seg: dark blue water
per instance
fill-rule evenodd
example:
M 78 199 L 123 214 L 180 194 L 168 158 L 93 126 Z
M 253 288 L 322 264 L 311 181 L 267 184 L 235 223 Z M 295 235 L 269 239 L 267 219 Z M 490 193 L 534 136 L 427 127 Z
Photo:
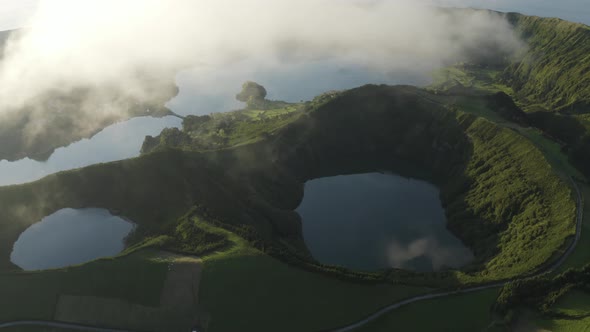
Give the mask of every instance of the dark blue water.
M 434 186 L 426 182 L 390 174 L 370 173 L 322 178 L 308 181 L 305 186 L 305 196 L 297 211 L 303 219 L 303 233 L 305 242 L 313 255 L 319 262 L 344 266 L 355 269 L 370 270 L 391 267 L 425 271 L 439 270 L 449 267 L 460 267 L 469 262 L 473 257 L 472 253 L 451 233 L 445 228 L 446 220 L 439 196 L 439 190 Z
M 25 270 L 40 270 L 64 267 L 84 263 L 99 258 L 117 255 L 124 249 L 124 240 L 134 228 L 133 224 L 121 218 L 111 215 L 106 209 L 63 209 L 45 218 L 38 223 L 34 224 L 21 234 L 14 246 L 10 261 Z

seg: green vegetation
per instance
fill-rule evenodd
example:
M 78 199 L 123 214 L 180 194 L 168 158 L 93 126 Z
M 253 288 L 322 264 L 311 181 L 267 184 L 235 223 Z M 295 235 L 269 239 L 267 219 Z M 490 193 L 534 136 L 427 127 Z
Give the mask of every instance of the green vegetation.
M 549 260 L 557 248 L 565 248 L 565 239 L 575 234 L 575 207 L 569 195 L 569 189 L 560 181 L 539 151 L 527 140 L 509 130 L 494 126 L 483 120 L 477 120 L 467 131 L 474 144 L 474 155 L 466 171 L 467 176 L 477 183 L 465 195 L 462 202 L 451 204 L 447 207 L 450 228 L 455 231 L 475 249 L 476 255 L 486 257 L 496 256 L 485 263 L 487 271 L 508 277 L 525 273 Z M 487 221 L 482 224 L 473 223 L 470 216 L 464 217 L 470 212 Z M 517 160 L 521 162 L 516 168 L 508 165 Z M 499 253 L 489 252 L 490 248 L 499 248 Z M 497 230 L 485 232 L 485 227 Z
M 590 316 L 590 294 L 578 290 L 574 290 L 567 293 L 557 301 L 554 306 L 554 309 L 557 314 L 562 314 L 568 316 Z
M 189 116 L 184 119 L 182 131 L 176 128 L 168 128 L 162 131 L 160 135 L 155 138 L 148 136 L 142 147 L 142 152 L 145 153 L 172 146 L 187 150 L 202 151 L 233 147 L 256 142 L 275 134 L 277 130 L 294 121 L 301 113 L 301 105 L 290 105 L 282 108 L 265 110 L 243 110 L 226 113 L 215 113 L 204 116 Z
M 212 331 L 231 331 L 247 323 L 258 329 L 276 330 L 297 309 L 303 318 L 292 325 L 294 330 L 321 329 L 352 322 L 385 305 L 424 291 L 424 286 L 448 288 L 515 277 L 541 270 L 564 251 L 575 231 L 575 206 L 569 187 L 555 172 L 553 158 L 544 156 L 544 141 L 532 142 L 523 133 L 535 134 L 527 129 L 516 131 L 509 125 L 513 121 L 524 122 L 522 110 L 506 95 L 441 94 L 406 86 L 394 87 L 370 85 L 348 91 L 325 94 L 307 103 L 268 109 L 248 109 L 219 115 L 187 118 L 182 131 L 165 131 L 159 137 L 146 140 L 142 157 L 60 173 L 29 184 L 0 188 L 0 269 L 14 270 L 7 259 L 13 242 L 24 229 L 44 216 L 65 207 L 101 207 L 131 219 L 140 226 L 129 241 L 131 251 L 154 246 L 176 252 L 199 255 L 225 250 L 205 258 L 200 303 L 211 316 L 210 327 Z M 426 179 L 441 187 L 441 197 L 446 208 L 449 228 L 473 250 L 477 259 L 462 270 L 422 273 L 392 269 L 368 273 L 315 263 L 303 243 L 299 216 L 293 211 L 300 202 L 305 180 L 322 176 L 383 170 Z M 115 308 L 131 303 L 136 317 L 150 317 L 154 305 L 132 296 L 92 298 L 103 290 L 76 292 L 50 285 L 46 303 L 41 299 L 36 317 L 54 315 L 58 294 L 62 294 L 60 308 L 70 308 L 59 317 L 84 316 L 73 309 L 88 305 Z M 79 267 L 83 272 L 102 261 Z M 54 272 L 35 274 L 44 280 Z M 17 284 L 25 278 L 7 281 L 5 285 Z M 148 287 L 161 288 L 160 280 Z M 466 320 L 465 328 L 477 326 Z M 143 251 L 119 260 L 131 259 Z M 82 280 L 83 274 L 71 276 Z M 16 273 L 6 277 L 27 275 Z
M 178 224 L 179 217 L 195 204 L 199 206 L 203 218 L 226 226 L 252 229 L 266 253 L 311 271 L 373 282 L 391 281 L 443 287 L 508 278 L 539 269 L 563 250 L 574 233 L 575 206 L 568 187 L 555 174 L 541 152 L 530 142 L 519 134 L 436 101 L 437 96 L 416 88 L 371 85 L 341 93 L 323 95 L 294 113 L 296 117 L 278 128 L 271 126 L 273 133 L 251 144 L 211 151 L 192 150 L 193 145 L 177 146 L 174 141 L 160 140 L 157 150 L 139 158 L 56 174 L 31 184 L 0 188 L 0 220 L 9 222 L 0 223 L 5 267 L 11 244 L 28 225 L 61 208 L 90 206 L 107 208 L 138 223 L 139 227 L 130 242 L 139 246 L 146 240 L 166 236 L 176 239 L 175 250 L 186 251 L 207 235 L 190 225 Z M 298 215 L 293 211 L 303 195 L 303 183 L 308 179 L 322 176 L 377 170 L 386 170 L 427 179 L 439 185 L 449 220 L 449 228 L 474 250 L 477 259 L 462 271 L 444 271 L 437 274 L 392 270 L 381 273 L 359 273 L 314 263 L 303 244 Z M 186 123 L 187 129 L 194 130 L 210 120 L 196 124 Z M 221 242 L 198 250 L 205 250 L 222 246 Z
M 544 320 L 540 321 L 539 327 L 548 329 L 554 332 L 583 332 L 590 331 L 590 317 L 585 319 L 573 320 L 562 319 L 548 320 Z
M 580 318 L 590 314 L 585 312 L 581 314 L 580 313 L 572 314 L 570 307 L 571 302 L 579 300 L 580 294 L 571 292 L 575 290 L 586 292 L 590 291 L 590 264 L 584 267 L 579 269 L 570 269 L 554 277 L 544 276 L 539 276 L 526 279 L 517 280 L 504 286 L 495 304 L 495 310 L 500 313 L 505 314 L 524 306 L 532 308 L 545 315 L 555 316 L 563 318 Z M 561 300 L 560 306 L 555 304 Z M 578 310 L 583 310 L 583 307 L 578 307 Z M 568 293 L 569 297 L 563 298 Z
M 225 232 L 234 244 L 230 250 L 205 257 L 202 279 L 200 287 L 199 303 L 211 316 L 209 331 L 213 332 L 232 331 L 309 331 L 322 330 L 353 322 L 388 304 L 404 298 L 429 291 L 428 289 L 398 285 L 366 285 L 336 280 L 316 273 L 307 272 L 274 259 L 251 247 L 246 241 L 232 233 Z
M 587 26 L 556 19 L 527 16 L 511 13 L 506 16 L 527 44 L 521 56 L 505 67 L 483 63 L 464 63 L 434 72 L 435 83 L 429 88 L 439 93 L 462 94 L 486 94 L 501 91 L 513 97 L 518 105 L 526 111 L 528 123 L 542 130 L 543 134 L 560 143 L 561 149 L 567 153 L 572 164 L 586 176 L 590 176 L 590 128 L 588 120 L 590 109 L 590 41 L 590 30 Z
M 571 255 L 558 270 L 558 272 L 563 272 L 570 268 L 581 268 L 590 262 L 590 213 L 587 212 L 590 211 L 590 189 L 587 184 L 578 183 L 578 186 L 584 199 L 584 213 L 581 232 L 581 236 L 576 248 Z
M 99 295 L 106 298 L 118 299 L 147 306 L 159 306 L 160 290 L 166 274 L 168 264 L 151 259 L 152 254 L 148 252 L 143 252 L 115 259 L 103 259 L 82 266 L 37 273 L 18 273 L 0 274 L 0 321 L 27 320 L 31 319 L 42 320 L 52 320 L 56 309 L 56 305 L 61 295 L 92 296 Z
M 388 304 L 436 288 L 463 287 L 477 283 L 516 278 L 542 271 L 569 247 L 575 232 L 575 206 L 567 175 L 583 178 L 572 164 L 588 177 L 590 169 L 590 48 L 588 27 L 559 20 L 508 14 L 508 18 L 529 45 L 520 58 L 504 67 L 497 63 L 464 63 L 435 72 L 435 83 L 427 89 L 370 85 L 344 92 L 329 92 L 307 103 L 295 104 L 266 100 L 266 88 L 247 81 L 236 98 L 247 103 L 246 110 L 185 118 L 182 130 L 169 129 L 145 141 L 139 158 L 60 173 L 29 184 L 0 188 L 0 272 L 0 317 L 0 321 L 23 319 L 53 319 L 65 317 L 90 322 L 86 308 L 105 316 L 120 312 L 110 323 L 140 330 L 161 322 L 160 330 L 175 330 L 194 317 L 159 308 L 168 262 L 151 248 L 160 248 L 179 253 L 204 256 L 199 304 L 210 317 L 210 331 L 261 330 L 320 330 L 353 322 Z M 322 176 L 385 170 L 425 179 L 439 185 L 450 229 L 474 251 L 475 260 L 459 271 L 420 273 L 393 269 L 366 273 L 314 262 L 303 243 L 299 217 L 293 210 L 301 202 L 304 181 Z M 412 326 L 412 330 L 470 331 L 499 329 L 489 306 L 509 320 L 525 306 L 541 314 L 538 324 L 559 330 L 588 328 L 589 251 L 577 249 L 559 273 L 512 281 L 498 294 L 493 290 L 415 303 L 380 318 L 366 327 L 366 331 L 388 331 L 397 326 Z M 8 259 L 13 242 L 29 225 L 62 208 L 103 207 L 140 225 L 129 241 L 130 249 L 118 259 L 101 260 L 67 269 L 35 273 L 18 272 Z M 73 124 L 70 118 L 55 118 L 51 136 L 42 137 L 27 154 L 42 155 L 51 149 L 42 142 L 67 142 L 71 137 L 54 136 Z M 162 89 L 151 102 L 139 103 L 133 114 L 149 106 L 154 112 L 168 114 L 160 104 L 175 89 Z M 0 125 L 0 132 L 8 133 L 22 127 L 24 119 L 16 117 Z M 14 159 L 23 146 L 7 143 L 0 153 Z M 585 234 L 578 245 L 587 249 L 590 240 Z M 65 107 L 75 107 L 77 101 L 65 99 Z M 585 198 L 590 195 L 589 187 L 582 185 Z M 583 228 L 588 228 L 588 213 Z
M 543 153 L 553 168 L 563 178 L 568 175 L 580 180 L 578 184 L 584 197 L 584 206 L 588 207 L 589 190 L 584 178 L 590 176 L 590 127 L 588 122 L 590 109 L 590 39 L 590 30 L 587 26 L 555 19 L 532 17 L 516 14 L 507 14 L 507 18 L 527 43 L 522 56 L 505 67 L 481 63 L 460 64 L 435 73 L 435 83 L 429 88 L 438 98 L 457 99 L 503 92 L 515 99 L 517 106 L 527 112 L 523 121 L 514 121 L 490 112 L 484 107 L 463 107 L 457 103 L 459 109 L 476 113 L 503 126 L 513 129 L 536 145 Z M 500 308 L 510 307 L 511 313 L 525 305 L 534 309 L 542 315 L 538 325 L 556 331 L 587 330 L 589 325 L 584 312 L 576 312 L 575 309 L 583 308 L 581 302 L 588 301 L 579 289 L 587 289 L 583 275 L 590 258 L 588 251 L 588 218 L 586 214 L 582 227 L 582 236 L 576 249 L 559 270 L 562 274 L 542 277 L 515 283 L 505 288 L 498 302 Z M 523 126 L 515 126 L 513 122 L 518 122 Z
M 514 14 L 508 14 L 508 18 L 515 27 L 516 31 L 524 38 L 527 44 L 527 48 L 521 59 L 505 69 L 502 75 L 502 81 L 513 89 L 518 99 L 531 106 L 536 106 L 549 110 L 572 112 L 588 112 L 590 105 L 590 42 L 590 30 L 587 26 L 552 18 L 544 18 Z
M 143 98 L 137 98 L 137 92 L 123 91 L 120 87 L 108 86 L 80 86 L 62 91 L 52 90 L 29 101 L 24 105 L 17 108 L 6 108 L 2 110 L 2 121 L 0 121 L 0 160 L 18 160 L 27 157 L 37 160 L 47 160 L 54 150 L 85 138 L 91 137 L 109 125 L 135 117 L 144 116 L 165 116 L 174 114 L 163 105 L 179 92 L 174 82 L 174 75 L 170 73 L 163 74 L 157 78 L 147 74 L 138 75 L 137 80 L 139 88 L 146 92 Z M 96 110 L 105 108 L 106 105 L 108 110 L 97 115 Z M 50 112 L 46 109 L 50 105 Z
M 182 218 L 179 223 L 174 232 L 174 236 L 167 239 L 166 244 L 162 245 L 167 251 L 177 252 L 194 255 L 200 255 L 223 248 L 229 245 L 228 241 L 224 236 L 211 232 L 187 218 Z
M 327 92 L 306 103 L 293 104 L 279 101 L 259 100 L 254 104 L 249 103 L 246 109 L 224 113 L 214 113 L 209 115 L 199 116 L 188 115 L 184 120 L 182 130 L 175 128 L 166 129 L 157 137 L 147 136 L 141 150 L 143 154 L 172 147 L 190 151 L 207 151 L 230 148 L 258 142 L 276 136 L 280 129 L 295 121 L 302 115 L 336 97 L 339 92 Z
M 497 290 L 487 290 L 475 293 L 459 295 L 419 302 L 407 305 L 389 313 L 368 324 L 364 327 L 354 330 L 360 332 L 387 332 L 400 329 L 419 332 L 424 331 L 458 332 L 463 331 L 467 332 L 478 331 L 492 331 L 494 319 L 490 310 L 492 304 L 497 295 Z

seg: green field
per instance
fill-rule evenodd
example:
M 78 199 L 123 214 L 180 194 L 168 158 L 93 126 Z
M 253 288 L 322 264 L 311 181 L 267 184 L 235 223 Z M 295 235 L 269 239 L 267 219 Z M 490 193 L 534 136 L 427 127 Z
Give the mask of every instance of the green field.
M 490 309 L 497 295 L 497 290 L 488 290 L 471 294 L 459 295 L 414 303 L 395 310 L 356 330 L 354 332 L 389 332 L 394 330 L 424 332 L 436 331 L 445 332 L 459 332 L 488 331 L 488 327 L 495 321 Z
M 59 295 L 94 296 L 123 300 L 128 302 L 148 306 L 159 306 L 160 292 L 167 270 L 167 264 L 152 259 L 153 253 L 143 252 L 115 259 L 101 260 L 84 265 L 60 270 L 34 273 L 24 273 L 0 274 L 0 321 L 31 320 L 53 320 Z

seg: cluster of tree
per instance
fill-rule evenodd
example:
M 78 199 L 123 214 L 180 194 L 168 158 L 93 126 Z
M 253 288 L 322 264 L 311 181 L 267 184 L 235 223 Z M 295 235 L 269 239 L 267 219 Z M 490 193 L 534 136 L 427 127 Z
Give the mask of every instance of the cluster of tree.
M 162 246 L 168 251 L 194 255 L 202 255 L 206 253 L 221 249 L 230 245 L 229 239 L 221 235 L 209 232 L 202 228 L 193 220 L 187 217 L 182 217 L 171 235 L 170 239 Z

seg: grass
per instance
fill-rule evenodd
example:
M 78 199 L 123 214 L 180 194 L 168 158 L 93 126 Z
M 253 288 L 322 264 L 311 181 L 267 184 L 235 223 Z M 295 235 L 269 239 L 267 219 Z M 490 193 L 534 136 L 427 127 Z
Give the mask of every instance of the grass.
M 571 164 L 567 154 L 564 153 L 560 144 L 544 136 L 540 130 L 535 128 L 519 129 L 519 133 L 526 137 L 534 143 L 544 154 L 546 158 L 556 170 L 570 176 L 582 179 L 585 177 L 580 171 Z
M 438 69 L 432 72 L 433 82 L 427 89 L 440 90 L 447 90 L 455 88 L 460 84 L 462 87 L 472 89 L 481 93 L 493 93 L 502 91 L 510 95 L 514 91 L 510 88 L 503 84 L 499 83 L 497 79 L 501 71 L 497 69 L 461 64 Z
M 160 293 L 167 271 L 167 263 L 153 260 L 150 252 L 145 251 L 116 259 L 103 259 L 81 266 L 44 272 L 0 274 L 0 321 L 29 320 L 53 320 L 59 296 L 63 294 L 79 296 L 95 296 L 123 300 L 127 302 L 149 306 L 159 306 Z
M 579 290 L 572 290 L 563 296 L 559 298 L 552 308 L 555 312 L 572 316 L 590 315 L 590 294 Z
M 403 331 L 426 332 L 432 331 L 443 332 L 461 332 L 486 331 L 493 321 L 490 309 L 498 293 L 498 290 L 488 290 L 475 293 L 459 295 L 413 303 L 395 310 L 381 317 L 362 328 L 355 330 L 355 332 L 389 332 L 395 330 Z
M 580 268 L 589 263 L 590 261 L 590 188 L 587 184 L 578 183 L 582 195 L 584 199 L 584 215 L 580 240 L 572 254 L 556 272 L 562 272 L 570 268 Z
M 572 320 L 570 319 L 544 319 L 540 318 L 535 322 L 538 327 L 546 329 L 553 332 L 585 332 L 590 331 L 590 318 Z
M 231 233 L 226 233 L 234 245 L 231 249 L 203 258 L 204 263 L 198 303 L 210 314 L 209 332 L 233 331 L 310 331 L 326 329 L 352 322 L 376 310 L 380 307 L 398 300 L 428 291 L 429 289 L 396 285 L 365 285 L 346 282 L 291 267 L 268 256 L 252 248 L 242 239 Z
M 276 133 L 279 129 L 296 120 L 303 112 L 305 104 L 293 104 L 279 103 L 278 108 L 264 109 L 246 109 L 223 113 L 215 113 L 204 116 L 187 116 L 183 122 L 183 132 L 176 129 L 165 129 L 157 138 L 149 137 L 142 148 L 143 153 L 173 146 L 180 149 L 195 151 L 205 151 L 230 148 L 255 143 Z
M 568 237 L 575 233 L 575 206 L 567 186 L 557 177 L 541 152 L 535 148 L 533 144 L 511 130 L 495 126 L 484 120 L 476 120 L 466 131 L 473 143 L 473 156 L 464 173 L 474 182 L 464 198 L 464 202 L 447 207 L 450 228 L 458 231 L 462 238 L 471 241 L 481 235 L 481 226 L 472 223 L 468 224 L 469 217 L 454 217 L 454 214 L 463 215 L 462 206 L 487 221 L 485 226 L 502 228 L 494 241 L 498 250 L 490 260 L 486 262 L 484 274 L 506 277 L 511 277 L 527 272 L 541 265 L 552 257 L 558 248 L 562 248 Z M 480 250 L 491 250 L 491 243 L 479 242 L 471 245 Z M 489 237 L 481 240 L 490 241 Z
M 509 17 L 515 27 L 516 32 L 520 34 L 527 43 L 527 48 L 521 59 L 508 67 L 503 74 L 520 98 L 528 101 L 528 104 L 537 104 L 549 110 L 564 110 L 577 112 L 588 108 L 590 97 L 590 90 L 588 86 L 590 79 L 588 72 L 590 68 L 590 59 L 588 55 L 590 51 L 590 30 L 584 25 L 556 19 L 510 14 Z
M 148 306 L 140 305 L 121 300 L 110 299 L 99 296 L 60 296 L 55 316 L 56 321 L 72 322 L 80 325 L 122 328 L 126 328 L 138 331 L 169 331 L 186 332 L 195 323 L 198 312 L 196 307 L 179 305 L 171 306 Z

